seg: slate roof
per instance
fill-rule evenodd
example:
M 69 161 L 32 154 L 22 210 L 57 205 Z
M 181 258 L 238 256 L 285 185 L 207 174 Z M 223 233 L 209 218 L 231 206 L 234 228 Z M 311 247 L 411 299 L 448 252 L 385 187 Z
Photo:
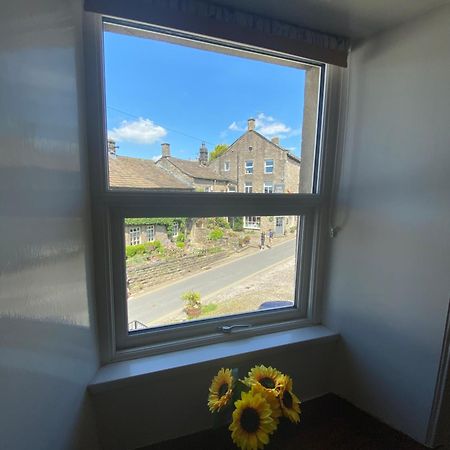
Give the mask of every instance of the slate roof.
M 165 157 L 169 161 L 181 171 L 185 173 L 185 174 L 194 178 L 201 179 L 223 181 L 233 181 L 221 175 L 214 170 L 210 167 L 202 165 L 197 161 L 190 160 L 186 160 L 173 157 Z
M 109 156 L 109 178 L 111 188 L 146 189 L 165 189 L 192 190 L 192 187 L 169 174 L 159 167 L 151 160 L 119 156 Z

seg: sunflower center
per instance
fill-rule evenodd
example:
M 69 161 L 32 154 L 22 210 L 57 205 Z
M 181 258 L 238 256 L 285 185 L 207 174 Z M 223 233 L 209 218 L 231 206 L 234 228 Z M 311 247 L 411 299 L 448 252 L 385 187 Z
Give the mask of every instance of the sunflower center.
M 288 391 L 284 391 L 282 399 L 284 405 L 288 408 L 292 408 L 293 404 L 293 400 L 291 395 Z
M 240 422 L 243 429 L 248 433 L 252 433 L 256 432 L 259 428 L 260 422 L 260 417 L 257 411 L 253 408 L 247 407 L 242 413 Z
M 271 389 L 275 388 L 275 384 L 273 379 L 269 377 L 265 377 L 260 379 L 260 384 L 266 388 Z
M 223 383 L 219 388 L 218 393 L 219 397 L 220 397 L 224 396 L 227 392 L 229 387 L 227 383 Z

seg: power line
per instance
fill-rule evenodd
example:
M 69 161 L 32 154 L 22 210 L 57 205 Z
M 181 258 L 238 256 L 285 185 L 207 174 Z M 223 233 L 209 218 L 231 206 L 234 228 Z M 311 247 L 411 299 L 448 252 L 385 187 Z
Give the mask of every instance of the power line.
M 206 143 L 212 146 L 216 145 L 212 143 L 207 141 L 207 140 L 196 137 L 180 131 L 161 125 L 162 126 L 166 129 L 170 131 L 174 132 L 189 138 L 192 139 L 199 141 L 203 143 Z M 115 111 L 134 118 L 139 119 L 142 117 L 119 109 L 111 106 L 107 106 L 107 109 L 113 110 Z

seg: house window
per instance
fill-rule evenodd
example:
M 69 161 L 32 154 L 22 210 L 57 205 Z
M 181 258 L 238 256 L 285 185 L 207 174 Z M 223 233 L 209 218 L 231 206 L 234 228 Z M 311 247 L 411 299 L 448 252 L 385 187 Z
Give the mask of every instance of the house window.
M 230 161 L 225 161 L 224 164 L 224 171 L 230 171 Z
M 227 188 L 227 191 L 230 192 L 236 192 L 236 187 L 234 186 L 229 185 Z
M 95 238 L 99 248 L 95 256 L 102 284 L 99 321 L 102 333 L 110 333 L 102 339 L 107 360 L 122 359 L 226 340 L 230 330 L 243 335 L 262 334 L 268 329 L 287 329 L 318 322 L 314 304 L 318 282 L 315 278 L 319 264 L 323 217 L 328 207 L 330 184 L 322 172 L 325 166 L 321 125 L 333 121 L 322 117 L 326 66 L 309 60 L 213 38 L 206 39 L 181 31 L 104 17 L 92 14 L 86 24 L 87 60 L 89 150 L 92 155 L 92 180 Z M 138 118 L 134 117 L 141 104 L 149 104 L 148 85 L 168 102 L 183 98 L 187 91 L 203 107 L 188 109 L 183 113 L 186 131 L 219 143 L 220 131 L 215 137 L 209 129 L 198 130 L 199 125 L 216 113 L 215 88 L 205 89 L 204 80 L 198 77 L 198 68 L 188 65 L 194 54 L 208 67 L 222 63 L 228 74 L 221 89 L 222 97 L 238 106 L 243 92 L 236 92 L 235 87 L 243 85 L 240 77 L 251 74 L 251 80 L 270 75 L 270 88 L 284 106 L 265 112 L 279 120 L 292 110 L 292 120 L 285 125 L 293 127 L 302 122 L 299 111 L 309 111 L 308 130 L 311 148 L 302 148 L 303 171 L 300 176 L 300 155 L 286 154 L 285 174 L 293 173 L 292 180 L 283 180 L 293 191 L 293 195 L 267 196 L 254 192 L 252 183 L 244 180 L 244 174 L 263 175 L 259 143 L 265 144 L 264 127 L 251 134 L 252 154 L 247 139 L 239 139 L 255 126 L 255 122 L 242 123 L 245 112 L 225 118 L 223 128 L 236 135 L 228 150 L 236 160 L 236 178 L 220 175 L 220 166 L 199 164 L 209 158 L 206 145 L 199 148 L 183 138 L 166 143 L 179 118 L 179 110 L 166 117 L 157 101 Z M 130 256 L 125 244 L 138 245 L 141 241 L 141 229 L 149 220 L 172 229 L 172 239 L 162 239 L 158 245 L 145 246 L 144 254 Z M 217 179 L 223 184 L 233 182 L 248 195 L 211 192 L 207 195 L 193 184 L 193 179 Z M 255 252 L 276 226 L 289 238 L 280 243 L 277 251 Z M 235 265 L 229 282 L 222 277 L 223 269 L 215 266 L 226 262 L 229 252 L 235 252 L 236 259 L 254 257 Z M 159 155 L 138 148 L 139 139 L 164 142 Z M 205 308 L 195 312 L 190 309 L 187 291 L 200 292 L 200 300 Z M 275 286 L 280 278 L 288 291 L 264 293 L 263 283 Z M 162 291 L 169 284 L 178 283 L 189 276 L 187 289 Z M 264 171 L 271 174 L 274 169 L 274 158 L 264 162 Z M 164 65 L 168 60 L 174 65 L 169 78 L 166 69 L 153 70 Z M 117 77 L 118 69 L 127 67 L 127 78 Z M 273 192 L 278 190 L 266 181 L 263 192 Z M 291 219 L 278 223 L 274 218 L 278 213 Z M 108 151 L 108 136 L 119 143 Z M 240 309 L 224 308 L 228 299 Z M 143 285 L 146 295 L 135 295 Z M 241 286 L 240 291 L 230 290 L 228 286 Z M 224 172 L 232 168 L 224 161 Z M 272 308 L 284 299 L 283 306 Z M 152 233 L 146 228 L 149 241 Z M 270 103 L 271 95 L 263 99 Z
M 266 159 L 264 162 L 264 173 L 267 174 L 272 174 L 274 169 L 274 163 L 273 159 Z
M 277 193 L 283 193 L 284 191 L 284 184 L 275 184 L 274 187 L 274 192 Z
M 251 229 L 260 229 L 261 227 L 261 217 L 257 216 L 245 216 L 244 219 L 244 228 Z
M 147 238 L 149 242 L 155 240 L 155 225 L 151 225 L 147 226 Z
M 137 245 L 141 243 L 141 232 L 140 227 L 134 227 L 129 229 L 129 237 L 130 245 Z
M 264 182 L 264 193 L 273 193 L 273 183 L 271 182 Z
M 177 237 L 179 233 L 179 223 L 177 222 L 173 222 L 172 229 L 172 235 L 173 237 Z

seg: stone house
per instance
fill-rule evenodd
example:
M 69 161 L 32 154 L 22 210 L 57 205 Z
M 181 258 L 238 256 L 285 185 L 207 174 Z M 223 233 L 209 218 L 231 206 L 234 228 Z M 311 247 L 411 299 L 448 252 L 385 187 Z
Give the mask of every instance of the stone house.
M 147 223 L 145 218 L 137 219 L 136 223 L 132 223 L 132 222 L 125 224 L 125 245 L 137 245 L 158 240 L 164 245 L 168 245 L 171 241 L 171 238 L 176 238 L 180 229 L 179 221 L 178 223 L 175 219 L 172 226 L 174 232 L 170 237 L 166 225 L 155 223 L 153 219 L 148 219 Z
M 255 120 L 251 118 L 248 122 L 248 127 L 246 132 L 230 145 L 226 152 L 210 162 L 209 167 L 221 175 L 236 180 L 237 192 L 250 193 L 298 193 L 300 180 L 300 159 L 279 145 L 279 138 L 275 137 L 270 140 L 255 130 Z M 286 230 L 296 225 L 296 219 L 282 216 L 270 217 L 246 216 L 244 220 L 244 228 L 265 231 L 273 230 L 277 235 L 285 234 Z
M 170 153 L 170 143 L 162 143 L 162 156 L 156 163 L 157 166 L 180 181 L 187 184 L 197 191 L 208 192 L 227 192 L 236 190 L 236 185 L 231 177 L 220 173 L 208 165 L 208 150 L 204 144 L 200 147 L 198 160 L 187 160 L 173 157 Z

